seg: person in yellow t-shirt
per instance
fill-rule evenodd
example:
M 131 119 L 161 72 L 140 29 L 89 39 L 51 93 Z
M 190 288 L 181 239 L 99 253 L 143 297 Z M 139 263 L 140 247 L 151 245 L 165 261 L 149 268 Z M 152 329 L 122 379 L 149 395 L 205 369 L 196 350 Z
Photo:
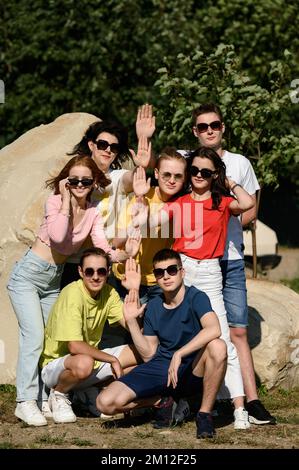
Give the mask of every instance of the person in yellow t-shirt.
M 175 199 L 183 189 L 184 185 L 186 170 L 186 159 L 179 154 L 173 147 L 167 147 L 162 152 L 157 161 L 155 172 L 155 177 L 159 186 L 151 187 L 148 179 L 148 191 L 145 197 L 149 207 L 150 214 L 153 215 L 159 211 L 165 202 Z M 157 284 L 153 271 L 152 260 L 155 254 L 162 249 L 171 247 L 173 242 L 171 230 L 171 225 L 153 229 L 148 233 L 146 237 L 142 236 L 139 252 L 136 259 L 141 268 L 141 283 L 139 292 L 140 300 L 142 304 L 159 294 L 161 290 Z M 124 298 L 127 293 L 120 282 L 124 274 L 125 268 L 124 263 L 114 263 L 112 270 L 115 278 L 110 278 L 109 283 L 115 287 L 121 298 Z M 128 206 L 126 213 L 121 214 L 119 224 L 125 228 L 131 225 L 131 215 L 133 206 L 136 202 L 136 197 L 134 197 Z M 139 168 L 135 173 L 133 185 L 135 192 L 138 191 L 139 177 L 139 172 L 143 170 Z
M 122 377 L 125 369 L 137 365 L 138 357 L 132 346 L 125 345 L 99 350 L 97 346 L 100 342 L 106 320 L 111 324 L 119 324 L 126 327 L 123 315 L 123 305 L 117 292 L 110 286 L 106 282 L 109 271 L 109 257 L 102 249 L 91 248 L 84 251 L 80 259 L 79 272 L 81 279 L 70 284 L 63 289 L 52 309 L 46 326 L 44 347 L 40 361 L 42 379 L 50 390 L 49 405 L 55 423 L 66 423 L 76 421 L 76 416 L 73 411 L 68 396 L 69 391 L 76 388 L 85 388 L 110 379 Z M 128 290 L 138 290 L 140 282 L 140 271 L 137 267 L 134 259 L 128 259 L 126 265 L 126 279 L 124 283 Z M 140 313 L 144 310 L 141 306 Z

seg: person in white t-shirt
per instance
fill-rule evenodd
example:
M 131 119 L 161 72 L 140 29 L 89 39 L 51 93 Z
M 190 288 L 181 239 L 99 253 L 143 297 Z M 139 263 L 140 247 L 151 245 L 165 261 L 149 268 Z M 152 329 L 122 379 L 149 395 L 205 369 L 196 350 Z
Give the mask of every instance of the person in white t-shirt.
M 256 424 L 276 424 L 276 420 L 265 408 L 258 398 L 256 386 L 253 361 L 247 337 L 248 315 L 246 283 L 244 264 L 244 251 L 242 226 L 247 225 L 256 218 L 256 192 L 260 187 L 251 164 L 247 158 L 239 154 L 232 153 L 222 148 L 222 137 L 225 130 L 225 126 L 220 108 L 213 103 L 205 103 L 193 110 L 193 133 L 201 146 L 213 148 L 223 160 L 226 166 L 226 176 L 240 185 L 251 195 L 255 202 L 255 206 L 238 217 L 230 217 L 225 253 L 221 261 L 221 265 L 223 277 L 223 294 L 232 341 L 237 348 L 247 402 L 246 408 L 249 414 L 249 422 Z

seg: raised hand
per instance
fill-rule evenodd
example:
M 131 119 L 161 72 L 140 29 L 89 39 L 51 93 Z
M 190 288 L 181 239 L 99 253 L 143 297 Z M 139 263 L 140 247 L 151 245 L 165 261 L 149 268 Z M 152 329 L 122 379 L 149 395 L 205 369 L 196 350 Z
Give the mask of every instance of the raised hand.
M 69 185 L 68 178 L 63 178 L 65 179 L 60 180 L 59 185 L 59 191 L 62 197 L 62 199 L 69 198 L 71 198 L 70 186 Z
M 145 168 L 147 168 L 149 165 L 151 158 L 151 144 L 145 136 L 141 136 L 139 140 L 138 139 L 138 143 L 137 156 L 135 153 L 131 148 L 130 151 L 132 158 L 136 166 L 141 166 Z
M 143 166 L 137 167 L 134 173 L 133 178 L 133 190 L 135 194 L 136 198 L 144 195 L 150 190 L 150 179 L 149 177 L 146 181 L 146 173 L 143 167 L 141 167 Z
M 131 257 L 126 261 L 125 268 L 125 274 L 124 274 L 121 282 L 122 286 L 126 288 L 129 292 L 132 288 L 138 291 L 140 286 L 141 280 L 141 274 L 140 265 L 134 260 L 135 259 Z
M 135 257 L 137 254 L 140 248 L 141 238 L 141 233 L 139 228 L 135 228 L 132 232 L 128 237 L 128 238 L 125 245 L 125 250 L 127 254 L 131 257 Z
M 140 139 L 142 135 L 148 139 L 150 139 L 151 138 L 155 130 L 155 116 L 153 116 L 153 114 L 152 105 L 146 104 L 145 104 L 138 108 L 138 109 L 136 121 L 136 130 L 137 138 Z
M 136 319 L 143 314 L 146 305 L 139 306 L 139 296 L 136 290 L 131 290 L 130 289 L 129 294 L 127 294 L 124 300 L 123 307 L 123 311 L 124 317 L 126 322 L 129 322 L 131 320 Z
M 133 227 L 137 228 L 141 227 L 142 229 L 142 233 L 145 233 L 142 227 L 146 228 L 148 220 L 149 208 L 148 204 L 147 203 L 144 199 L 143 197 L 138 197 L 135 203 L 132 205 L 131 210 L 132 223 Z

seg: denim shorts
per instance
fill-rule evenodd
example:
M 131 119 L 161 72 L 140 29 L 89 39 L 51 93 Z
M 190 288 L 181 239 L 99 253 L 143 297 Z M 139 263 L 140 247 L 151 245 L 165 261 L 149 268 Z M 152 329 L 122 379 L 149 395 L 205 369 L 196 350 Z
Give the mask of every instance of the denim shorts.
M 229 326 L 246 328 L 248 325 L 248 314 L 247 297 L 246 280 L 244 262 L 243 258 L 236 260 L 223 260 L 220 262 L 223 279 L 223 295 L 227 316 Z

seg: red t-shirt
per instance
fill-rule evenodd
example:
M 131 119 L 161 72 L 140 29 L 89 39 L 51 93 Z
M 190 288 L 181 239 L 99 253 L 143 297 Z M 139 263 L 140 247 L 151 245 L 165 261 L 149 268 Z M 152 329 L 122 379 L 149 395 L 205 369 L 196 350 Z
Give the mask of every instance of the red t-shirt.
M 187 256 L 197 259 L 208 259 L 222 257 L 224 253 L 229 218 L 231 214 L 228 206 L 235 198 L 223 196 L 220 204 L 217 210 L 212 208 L 212 198 L 202 201 L 198 201 L 193 199 L 189 193 L 172 202 L 167 203 L 162 207 L 168 214 L 170 219 L 173 219 L 173 232 L 175 240 L 173 247 L 174 250 Z

